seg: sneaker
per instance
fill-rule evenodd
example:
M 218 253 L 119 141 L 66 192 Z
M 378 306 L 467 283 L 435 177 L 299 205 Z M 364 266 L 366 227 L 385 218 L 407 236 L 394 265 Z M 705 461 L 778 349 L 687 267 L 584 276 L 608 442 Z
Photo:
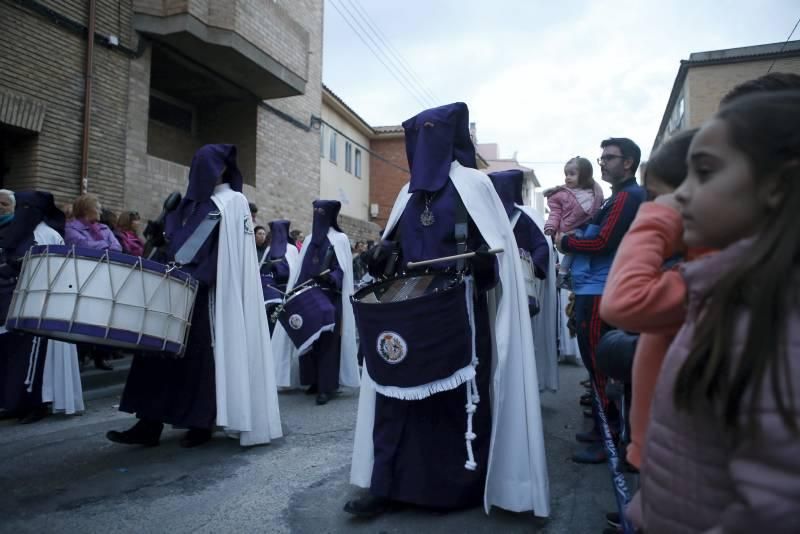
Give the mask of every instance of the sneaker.
M 611 512 L 606 514 L 606 519 L 609 526 L 617 528 L 620 528 L 621 526 L 620 516 L 618 512 Z
M 601 443 L 594 443 L 584 450 L 572 455 L 572 461 L 576 463 L 587 464 L 600 464 L 606 462 L 607 458 L 604 448 Z
M 580 399 L 579 404 L 582 406 L 591 407 L 593 403 L 592 400 L 592 395 L 590 394 L 585 394 L 580 397 Z

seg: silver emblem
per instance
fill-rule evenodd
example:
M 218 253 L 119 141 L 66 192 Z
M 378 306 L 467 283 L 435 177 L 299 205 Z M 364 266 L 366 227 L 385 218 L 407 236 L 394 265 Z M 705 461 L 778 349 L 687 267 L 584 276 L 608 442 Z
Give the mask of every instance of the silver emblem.
M 433 213 L 427 205 L 424 210 L 421 214 L 419 218 L 421 224 L 425 227 L 429 227 L 435 223 L 435 218 Z
M 397 364 L 404 360 L 408 353 L 408 349 L 406 341 L 397 333 L 389 331 L 384 331 L 378 335 L 376 347 L 378 355 L 385 361 L 390 364 Z
M 288 323 L 290 327 L 295 330 L 299 330 L 303 325 L 303 317 L 298 314 L 294 314 L 289 317 Z

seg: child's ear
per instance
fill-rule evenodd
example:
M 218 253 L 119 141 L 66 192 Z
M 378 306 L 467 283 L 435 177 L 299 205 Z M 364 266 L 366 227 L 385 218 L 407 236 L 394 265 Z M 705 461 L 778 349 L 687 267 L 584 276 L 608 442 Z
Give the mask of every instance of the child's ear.
M 788 162 L 771 178 L 768 181 L 762 189 L 761 197 L 768 209 L 773 210 L 778 208 L 785 197 L 784 186 L 790 182 L 800 179 L 800 159 L 795 159 Z

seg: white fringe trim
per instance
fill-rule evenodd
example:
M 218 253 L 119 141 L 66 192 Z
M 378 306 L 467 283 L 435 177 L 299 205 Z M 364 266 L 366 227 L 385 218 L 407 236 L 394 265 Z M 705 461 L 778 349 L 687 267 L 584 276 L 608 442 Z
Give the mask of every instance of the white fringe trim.
M 459 370 L 449 377 L 422 385 L 411 387 L 385 386 L 373 381 L 376 391 L 384 396 L 401 400 L 422 400 L 427 398 L 434 394 L 455 389 L 467 382 L 474 379 L 475 375 L 475 367 L 471 364 Z
M 331 324 L 324 326 L 317 331 L 304 342 L 298 349 L 299 357 L 305 354 L 311 350 L 313 344 L 318 340 L 322 333 L 334 331 L 335 327 L 335 323 L 331 323 Z

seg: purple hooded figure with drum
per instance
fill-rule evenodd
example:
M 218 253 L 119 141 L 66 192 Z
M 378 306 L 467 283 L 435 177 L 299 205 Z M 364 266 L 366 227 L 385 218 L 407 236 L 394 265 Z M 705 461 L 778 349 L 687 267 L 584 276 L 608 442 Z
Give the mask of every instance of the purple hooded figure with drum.
M 528 302 L 514 236 L 502 203 L 486 175 L 476 170 L 475 148 L 469 133 L 467 105 L 459 102 L 425 111 L 403 123 L 411 177 L 394 204 L 381 243 L 368 252 L 370 272 L 378 281 L 356 292 L 353 301 L 364 360 L 350 482 L 370 492 L 345 504 L 345 511 L 359 517 L 373 517 L 390 509 L 395 502 L 445 509 L 498 506 L 511 511 L 531 511 L 540 517 L 549 515 L 548 484 Z
M 555 286 L 555 256 L 549 252 L 553 247 L 552 242 L 543 232 L 544 218 L 537 210 L 523 204 L 523 171 L 518 169 L 510 169 L 489 174 L 511 224 L 523 267 L 523 273 L 531 318 L 536 356 L 537 374 L 540 390 L 558 391 L 558 356 L 557 345 L 558 311 L 557 290 Z
M 248 204 L 242 192 L 243 179 L 236 162 L 237 149 L 232 145 L 205 145 L 194 155 L 190 171 L 187 192 L 177 207 L 167 215 L 164 233 L 169 255 L 179 269 L 197 280 L 197 290 L 186 347 L 182 356 L 140 353 L 135 356 L 120 404 L 120 410 L 137 415 L 138 421 L 130 430 L 108 432 L 108 440 L 124 444 L 157 445 L 165 423 L 189 430 L 180 442 L 182 446 L 193 447 L 209 440 L 216 425 L 245 446 L 267 443 L 282 435 L 269 334 L 261 287 L 253 227 Z
M 304 241 L 298 262 L 300 267 L 290 277 L 284 302 L 276 309 L 275 315 L 280 322 L 276 326 L 272 341 L 276 362 L 277 385 L 287 387 L 308 386 L 307 394 L 316 394 L 316 404 L 325 405 L 340 386 L 357 387 L 359 383 L 353 311 L 349 301 L 353 291 L 353 275 L 349 241 L 336 222 L 342 203 L 331 200 L 315 200 L 313 204 L 312 232 Z

